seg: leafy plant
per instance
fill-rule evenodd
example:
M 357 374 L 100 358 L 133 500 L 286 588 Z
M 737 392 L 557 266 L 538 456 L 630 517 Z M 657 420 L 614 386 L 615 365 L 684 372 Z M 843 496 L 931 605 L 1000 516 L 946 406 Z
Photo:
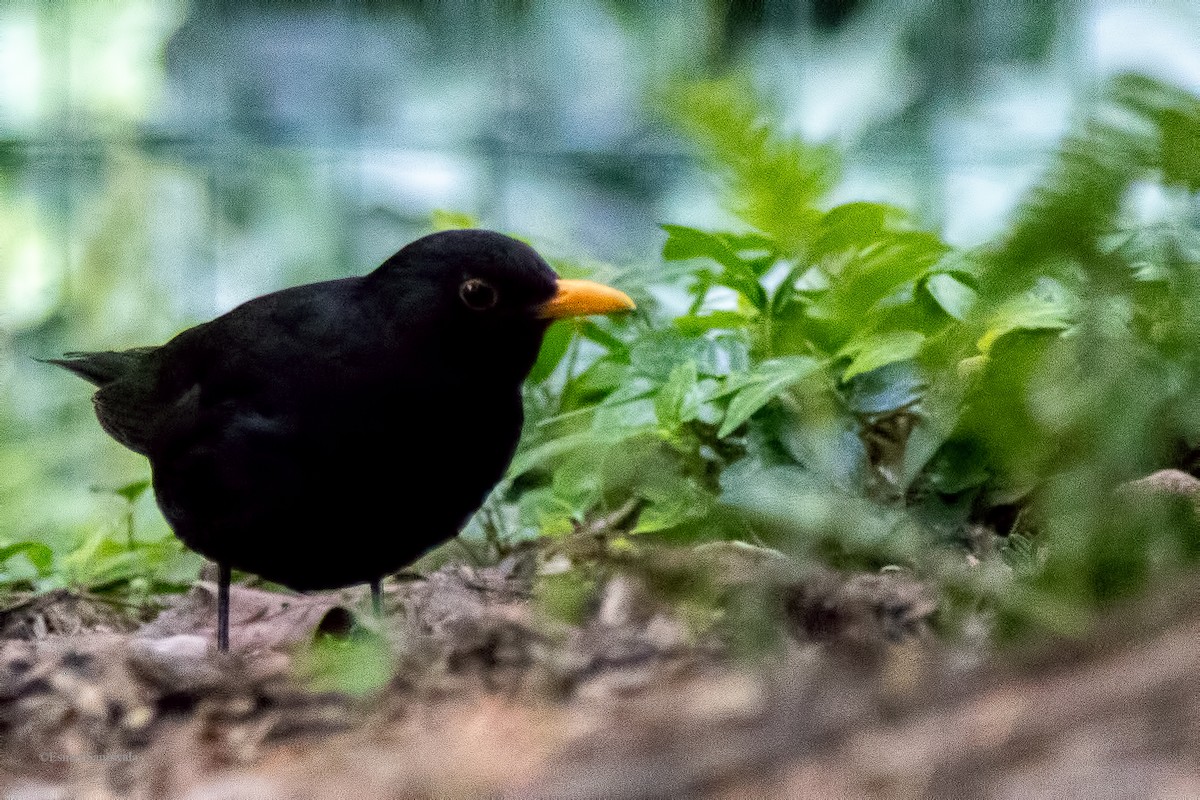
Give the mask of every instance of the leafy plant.
M 136 528 L 136 510 L 139 502 L 148 501 L 149 480 L 139 480 L 111 489 L 97 490 L 97 494 L 116 500 L 116 507 L 103 523 L 83 531 L 62 553 L 36 540 L 23 540 L 0 547 L 0 589 L 37 591 L 69 586 L 93 592 L 115 591 L 145 601 L 155 594 L 181 590 L 194 581 L 203 558 L 187 550 L 166 528 L 139 533 Z
M 685 269 L 667 272 L 692 298 L 683 314 L 659 310 L 646 287 L 634 287 L 652 324 L 585 323 L 576 342 L 552 333 L 530 395 L 530 429 L 511 471 L 511 492 L 525 533 L 565 531 L 634 497 L 643 505 L 633 535 L 687 542 L 713 538 L 763 539 L 800 555 L 858 567 L 903 563 L 936 577 L 968 527 L 993 505 L 1020 504 L 1036 522 L 1037 540 L 1021 538 L 1022 566 L 1008 581 L 984 580 L 979 587 L 1013 631 L 1033 626 L 1072 630 L 1095 610 L 1142 588 L 1166 551 L 1190 564 L 1196 540 L 1187 514 L 1131 514 L 1115 492 L 1119 483 L 1170 463 L 1173 450 L 1200 437 L 1197 342 L 1197 241 L 1195 221 L 1185 215 L 1150 226 L 1128 223 L 1129 192 L 1139 181 L 1160 183 L 1184 208 L 1200 177 L 1200 100 L 1142 76 L 1120 76 L 1098 96 L 1003 236 L 978 252 L 956 251 L 896 207 L 867 203 L 822 206 L 838 175 L 832 151 L 783 134 L 777 118 L 745 84 L 730 80 L 701 83 L 681 93 L 673 115 L 723 189 L 740 227 L 714 232 L 668 223 L 662 258 Z
M 826 210 L 819 203 L 836 180 L 836 160 L 829 149 L 780 135 L 772 115 L 744 84 L 720 80 L 685 90 L 675 113 L 713 172 L 725 180 L 732 208 L 748 227 L 737 231 L 707 231 L 667 224 L 663 259 L 685 265 L 681 279 L 692 299 L 688 311 L 652 328 L 619 329 L 604 321 L 579 329 L 593 356 L 585 362 L 574 359 L 547 391 L 552 400 L 531 409 L 534 422 L 510 474 L 523 492 L 524 522 L 533 529 L 565 531 L 592 511 L 614 507 L 631 494 L 646 503 L 635 531 L 684 537 L 747 536 L 754 525 L 742 514 L 719 514 L 733 506 L 722 473 L 733 463 L 748 457 L 761 468 L 786 465 L 798 469 L 803 483 L 851 493 L 863 489 L 866 450 L 858 438 L 858 415 L 895 413 L 916 401 L 915 359 L 924 344 L 964 318 L 973 301 L 970 269 L 937 236 L 918 230 L 900 208 L 855 202 Z M 867 376 L 892 367 L 894 379 L 880 385 Z M 543 353 L 565 358 L 563 345 L 549 343 Z M 726 290 L 724 306 L 713 303 L 718 289 Z

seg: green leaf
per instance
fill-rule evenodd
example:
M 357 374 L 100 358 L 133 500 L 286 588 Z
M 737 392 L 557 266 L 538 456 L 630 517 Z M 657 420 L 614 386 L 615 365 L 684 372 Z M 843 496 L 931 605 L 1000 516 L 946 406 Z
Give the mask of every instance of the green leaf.
M 299 669 L 318 691 L 333 691 L 361 697 L 372 694 L 382 689 L 392 677 L 394 666 L 392 656 L 385 638 L 377 635 L 351 632 L 350 636 L 344 639 L 328 636 L 319 637 L 307 651 L 302 652 L 298 660 Z
M 749 263 L 748 259 L 740 254 L 744 252 L 757 253 L 756 259 L 761 260 L 771 255 L 776 249 L 775 243 L 768 237 L 757 233 L 710 232 L 686 226 L 671 224 L 661 224 L 662 229 L 668 233 L 668 239 L 664 244 L 662 256 L 667 260 L 684 260 L 694 258 L 709 258 L 724 266 L 741 266 Z
M 510 464 L 506 474 L 508 478 L 515 478 L 539 466 L 545 466 L 581 447 L 591 444 L 597 440 L 597 434 L 591 430 L 585 430 L 569 435 L 555 438 L 533 447 L 520 449 Z
M 842 376 L 842 381 L 848 381 L 858 375 L 872 371 L 886 365 L 914 358 L 917 354 L 925 339 L 923 334 L 913 331 L 894 331 L 885 333 L 873 334 L 860 339 L 853 340 L 840 350 L 837 356 L 851 359 Z
M 31 541 L 24 541 L 0 548 L 0 565 L 19 554 L 24 554 L 31 564 L 38 570 L 39 574 L 45 574 L 52 568 L 54 559 L 53 551 L 47 546 L 39 542 Z
M 75 582 L 91 587 L 102 586 L 120 582 L 142 574 L 146 571 L 146 565 L 139 552 L 129 549 L 124 542 L 102 536 L 97 536 L 85 541 L 79 549 L 72 552 L 64 559 L 64 564 Z
M 823 215 L 812 250 L 812 258 L 817 259 L 843 252 L 857 250 L 869 243 L 880 239 L 887 231 L 889 222 L 902 219 L 904 215 L 902 211 L 894 207 L 882 204 L 863 202 L 853 202 L 834 207 Z
M 860 251 L 851 255 L 842 262 L 829 290 L 815 295 L 806 307 L 806 315 L 812 320 L 824 322 L 824 338 L 837 350 L 873 322 L 882 309 L 911 306 L 915 298 L 915 286 L 945 254 L 947 246 L 931 234 L 907 232 L 889 235 L 886 239 L 868 244 Z
M 134 503 L 151 485 L 151 481 L 143 479 L 126 484 L 113 490 L 115 494 L 123 498 L 130 503 Z
M 1070 260 L 1088 263 L 1093 269 L 1119 268 L 1121 262 L 1095 258 L 1098 239 L 1114 230 L 1129 186 L 1138 180 L 1154 179 L 1195 189 L 1200 187 L 1200 160 L 1196 155 L 1200 137 L 1200 99 L 1186 91 L 1143 75 L 1125 74 L 1114 77 L 1080 126 L 1062 143 L 1047 172 L 1021 204 L 1001 249 L 991 254 L 994 267 L 988 277 L 1000 287 L 1020 287 L 1039 274 L 1044 265 Z
M 672 322 L 684 336 L 698 336 L 710 330 L 721 329 L 742 329 L 750 327 L 755 320 L 754 316 L 735 311 L 715 311 L 705 314 L 689 314 L 677 317 Z
M 954 494 L 983 485 L 991 476 L 987 466 L 987 456 L 977 441 L 970 440 L 948 441 L 941 446 L 931 460 L 927 471 L 930 485 L 938 491 L 947 494 Z
M 916 402 L 923 397 L 927 388 L 927 383 L 913 360 L 895 362 L 856 376 L 846 382 L 843 392 L 847 406 L 854 414 L 876 415 L 892 412 Z
M 932 234 L 921 232 L 908 232 L 893 235 L 868 245 L 843 269 L 841 280 L 835 283 L 834 290 L 841 299 L 843 307 L 859 309 L 869 308 L 901 286 L 922 277 L 948 250 L 947 246 Z
M 562 360 L 569 348 L 574 328 L 570 323 L 562 322 L 550 326 L 546 333 L 536 361 L 527 378 L 528 384 L 536 384 L 542 382 L 551 375 Z
M 621 391 L 616 392 L 598 406 L 592 424 L 593 429 L 602 432 L 607 436 L 625 436 L 655 427 L 657 423 L 654 400 L 656 389 L 641 391 L 639 385 L 629 386 L 630 396 L 617 398 Z
M 1013 299 L 994 315 L 987 329 L 978 341 L 978 349 L 982 352 L 988 352 L 997 340 L 1009 333 L 1020 330 L 1037 331 L 1067 330 L 1071 325 L 1069 304 L 1065 297 L 1059 296 L 1040 297 L 1031 295 L 1024 295 Z
M 762 362 L 752 372 L 731 376 L 721 394 L 734 393 L 718 433 L 719 438 L 727 436 L 748 420 L 758 411 L 789 386 L 808 376 L 820 367 L 820 361 L 807 356 L 792 356 Z
M 578 400 L 594 402 L 597 396 L 605 396 L 617 388 L 630 370 L 627 363 L 620 363 L 612 357 L 602 356 L 593 362 L 582 372 L 570 379 L 564 390 L 564 407 L 573 408 Z
M 556 495 L 552 486 L 546 486 L 523 491 L 518 501 L 518 522 L 525 533 L 533 538 L 569 534 L 574 528 L 572 523 L 583 510 L 575 508 Z
M 712 492 L 701 486 L 687 468 L 687 460 L 656 432 L 646 432 L 625 439 L 606 452 L 603 459 L 593 461 L 587 465 L 589 472 L 595 475 L 598 466 L 603 485 L 603 497 L 607 507 L 626 501 L 629 497 L 640 497 L 649 503 L 640 514 L 636 530 L 641 532 L 674 526 L 685 519 L 706 513 L 713 501 Z
M 673 327 L 644 332 L 633 344 L 630 351 L 631 375 L 646 377 L 659 384 L 665 382 L 673 369 L 679 364 L 689 360 L 694 361 L 700 375 L 723 376 L 745 360 L 745 346 L 740 337 L 734 335 L 701 337 L 684 336 Z
M 698 393 L 698 374 L 695 362 L 690 360 L 676 366 L 654 398 L 655 411 L 660 426 L 669 430 L 675 430 L 682 424 L 696 419 L 701 405 L 704 399 Z
M 790 304 L 795 301 L 801 292 L 812 292 L 816 290 L 812 285 L 800 287 L 800 283 L 818 283 L 821 290 L 828 289 L 829 277 L 818 268 L 804 262 L 792 266 L 777 287 L 770 300 L 769 315 L 773 320 L 787 311 Z
M 722 266 L 724 270 L 713 280 L 740 293 L 754 308 L 763 309 L 767 301 L 766 292 L 758 281 L 775 261 L 774 247 L 769 239 L 755 234 L 733 234 L 708 232 L 684 226 L 664 224 L 663 229 L 669 234 L 663 249 L 663 258 L 667 260 L 679 260 L 695 258 L 708 258 Z M 748 249 L 751 255 L 742 255 Z
M 964 320 L 977 299 L 977 293 L 970 287 L 949 273 L 937 273 L 929 276 L 923 284 L 925 289 L 943 310 L 952 317 L 960 321 Z
M 850 361 L 842 375 L 842 380 L 846 382 L 861 374 L 867 373 L 884 366 L 914 358 L 925 338 L 920 332 L 910 331 L 889 331 L 891 332 L 871 334 L 851 341 L 838 352 L 838 357 L 849 357 Z
M 624 355 L 628 353 L 628 347 L 625 342 L 605 330 L 593 320 L 587 319 L 580 326 L 580 332 L 583 337 L 600 345 L 606 349 L 613 355 Z
M 553 474 L 551 485 L 555 501 L 577 513 L 582 513 L 598 501 L 602 490 L 602 479 L 596 467 L 604 461 L 604 456 L 612 447 L 611 443 L 594 440 L 589 447 L 576 450 L 558 464 Z
M 1200 190 L 1200 99 L 1186 90 L 1143 75 L 1125 74 L 1114 77 L 1108 93 L 1113 102 L 1151 121 L 1158 130 L 1158 164 L 1161 168 L 1163 182 L 1170 184 L 1181 185 L 1193 192 Z M 1144 152 L 1151 153 L 1153 148 L 1143 147 Z M 1138 131 L 1135 135 L 1146 136 L 1147 132 Z

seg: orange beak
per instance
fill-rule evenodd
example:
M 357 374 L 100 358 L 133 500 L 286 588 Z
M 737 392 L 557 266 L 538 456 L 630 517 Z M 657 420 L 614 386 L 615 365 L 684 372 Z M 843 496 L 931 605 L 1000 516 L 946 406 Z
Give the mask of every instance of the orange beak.
M 592 281 L 568 279 L 560 279 L 557 283 L 557 292 L 553 297 L 538 308 L 538 317 L 552 320 L 585 315 L 602 314 L 635 309 L 635 304 L 629 296 L 618 290 Z

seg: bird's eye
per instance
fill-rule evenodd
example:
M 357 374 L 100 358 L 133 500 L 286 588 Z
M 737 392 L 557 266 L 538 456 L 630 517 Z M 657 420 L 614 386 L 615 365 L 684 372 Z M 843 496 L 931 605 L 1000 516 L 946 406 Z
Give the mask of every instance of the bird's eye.
M 459 291 L 460 298 L 467 307 L 473 310 L 480 311 L 490 309 L 497 303 L 498 297 L 496 290 L 489 284 L 482 280 L 473 278 L 465 281 L 461 284 Z

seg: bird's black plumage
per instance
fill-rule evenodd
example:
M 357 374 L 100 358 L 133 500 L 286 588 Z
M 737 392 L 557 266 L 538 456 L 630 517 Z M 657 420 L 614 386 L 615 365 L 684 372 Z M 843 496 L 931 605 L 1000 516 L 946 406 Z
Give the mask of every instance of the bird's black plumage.
M 118 442 L 150 458 L 157 500 L 168 522 L 186 545 L 213 560 L 304 591 L 376 581 L 457 532 L 504 473 L 516 446 L 522 423 L 520 386 L 535 361 L 545 329 L 553 317 L 626 309 L 633 304 L 614 290 L 591 283 L 565 302 L 566 284 L 586 284 L 561 280 L 528 245 L 488 231 L 454 231 L 430 235 L 405 247 L 368 275 L 295 287 L 256 298 L 211 321 L 184 331 L 163 345 L 118 352 L 76 353 L 52 361 L 99 386 L 93 398 L 99 422 Z

